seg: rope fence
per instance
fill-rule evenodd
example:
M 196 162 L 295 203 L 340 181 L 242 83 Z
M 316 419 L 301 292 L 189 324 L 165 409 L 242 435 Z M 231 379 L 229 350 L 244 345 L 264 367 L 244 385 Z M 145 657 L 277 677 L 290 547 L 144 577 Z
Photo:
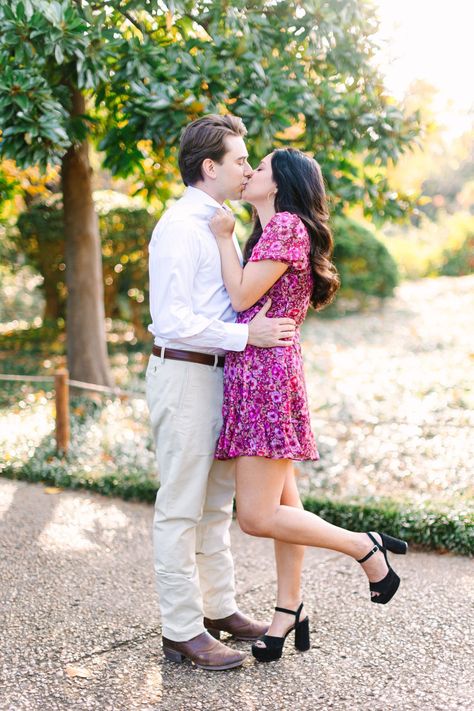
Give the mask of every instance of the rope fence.
M 72 388 L 112 395 L 120 398 L 145 399 L 145 394 L 141 392 L 123 390 L 119 388 L 95 384 L 69 379 L 69 373 L 67 369 L 57 370 L 54 376 L 0 374 L 0 381 L 23 382 L 45 382 L 54 383 L 56 412 L 55 416 L 56 428 L 56 445 L 59 453 L 67 453 L 70 442 L 70 422 L 69 389 Z M 366 419 L 355 418 L 351 419 L 337 418 L 338 423 L 354 425 L 367 425 L 373 428 L 383 425 L 396 425 L 435 429 L 451 428 L 464 429 L 468 425 L 449 422 L 423 423 L 395 419 L 374 421 Z M 336 418 L 322 418 L 328 421 L 336 422 Z
M 75 388 L 104 393 L 109 393 L 119 397 L 140 398 L 145 398 L 145 394 L 142 392 L 129 391 L 114 387 L 100 385 L 91 383 L 68 379 L 68 385 Z M 6 374 L 0 374 L 0 381 L 35 382 L 55 382 L 55 376 L 14 375 Z
M 55 400 L 55 430 L 56 446 L 58 453 L 67 453 L 70 443 L 70 422 L 69 389 L 73 388 L 113 395 L 122 398 L 145 399 L 144 393 L 124 390 L 118 388 L 90 383 L 69 379 L 69 373 L 67 369 L 57 370 L 54 376 L 47 376 L 0 374 L 0 381 L 21 382 L 54 382 Z
M 0 374 L 0 380 L 7 381 L 13 381 L 36 382 L 54 382 L 54 376 L 38 376 L 20 375 Z

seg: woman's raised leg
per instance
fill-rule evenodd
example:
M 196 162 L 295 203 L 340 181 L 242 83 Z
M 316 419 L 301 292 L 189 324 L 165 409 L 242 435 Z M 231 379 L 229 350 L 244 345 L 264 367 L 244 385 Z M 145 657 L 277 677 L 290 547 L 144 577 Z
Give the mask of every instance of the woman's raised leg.
M 270 538 L 289 544 L 327 548 L 346 554 L 357 560 L 362 558 L 373 548 L 373 544 L 364 532 L 353 532 L 326 522 L 321 517 L 299 508 L 281 503 L 281 498 L 288 470 L 289 460 L 273 460 L 261 457 L 241 457 L 237 460 L 236 473 L 236 503 L 238 520 L 242 530 L 251 535 Z M 378 551 L 362 564 L 370 582 L 377 582 L 384 578 L 389 570 L 382 552 Z

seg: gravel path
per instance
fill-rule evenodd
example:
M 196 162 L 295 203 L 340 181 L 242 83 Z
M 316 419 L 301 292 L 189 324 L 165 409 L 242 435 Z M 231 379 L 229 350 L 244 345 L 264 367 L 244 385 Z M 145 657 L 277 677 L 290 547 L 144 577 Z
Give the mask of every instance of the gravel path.
M 474 567 L 471 559 L 450 555 L 414 552 L 393 562 L 403 581 L 395 600 L 387 606 L 370 605 L 366 580 L 359 567 L 344 556 L 327 551 L 308 550 L 304 574 L 305 605 L 311 617 L 312 647 L 308 653 L 297 653 L 288 643 L 282 661 L 260 666 L 250 655 L 241 669 L 217 674 L 162 660 L 159 617 L 153 581 L 150 536 L 153 507 L 104 498 L 84 492 L 59 491 L 45 487 L 0 479 L 0 565 L 2 621 L 0 627 L 0 710 L 5 711 L 133 711 L 309 711 L 331 709 L 338 711 L 467 711 L 473 708 L 474 649 L 473 638 Z M 261 617 L 270 615 L 275 593 L 272 542 L 247 537 L 234 525 L 233 532 L 240 609 Z M 245 643 L 230 643 L 247 650 Z

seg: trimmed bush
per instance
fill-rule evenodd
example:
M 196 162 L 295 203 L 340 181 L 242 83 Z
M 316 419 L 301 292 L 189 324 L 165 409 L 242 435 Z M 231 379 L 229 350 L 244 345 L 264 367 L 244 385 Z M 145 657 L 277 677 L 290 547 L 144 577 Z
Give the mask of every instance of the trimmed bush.
M 470 231 L 466 236 L 463 242 L 456 247 L 449 248 L 444 251 L 442 257 L 442 263 L 439 270 L 440 274 L 446 276 L 462 276 L 474 273 L 474 231 Z
M 430 510 L 423 507 L 412 508 L 408 505 L 385 499 L 374 502 L 351 503 L 342 501 L 332 501 L 308 497 L 304 501 L 305 508 L 335 525 L 354 530 L 370 530 L 385 531 L 395 536 L 430 549 L 451 551 L 466 555 L 474 555 L 474 512 L 470 510 Z
M 474 216 L 465 211 L 452 214 L 438 212 L 435 222 L 425 217 L 415 227 L 404 225 L 386 225 L 381 238 L 397 263 L 402 278 L 417 279 L 442 275 L 449 276 L 463 276 L 474 272 Z
M 383 243 L 377 239 L 372 232 L 354 220 L 345 216 L 335 216 L 331 224 L 335 243 L 334 260 L 341 278 L 341 296 L 351 299 L 359 295 L 374 296 L 384 298 L 392 296 L 398 283 L 398 272 L 396 263 Z
M 413 508 L 408 505 L 388 500 L 357 502 L 335 501 L 310 497 L 304 497 L 303 502 L 305 509 L 319 515 L 329 522 L 342 527 L 358 531 L 371 530 L 383 531 L 412 543 L 429 549 L 452 552 L 470 556 L 474 555 L 474 511 L 466 505 L 466 510 L 432 510 L 422 507 Z M 141 474 L 129 472 L 125 475 L 105 475 L 95 478 L 69 473 L 66 460 L 56 460 L 41 468 L 31 460 L 20 468 L 5 466 L 1 475 L 9 478 L 44 483 L 60 487 L 88 489 L 109 496 L 118 496 L 127 500 L 141 501 L 150 503 L 154 502 L 157 486 L 153 479 L 144 478 Z

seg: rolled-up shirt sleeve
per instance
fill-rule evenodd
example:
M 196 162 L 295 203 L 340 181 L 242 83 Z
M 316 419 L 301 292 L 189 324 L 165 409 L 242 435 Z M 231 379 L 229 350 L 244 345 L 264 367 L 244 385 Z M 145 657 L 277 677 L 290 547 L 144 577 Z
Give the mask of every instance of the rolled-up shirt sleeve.
M 199 239 L 190 221 L 184 220 L 173 224 L 173 229 L 165 228 L 157 235 L 152 237 L 149 248 L 150 306 L 154 329 L 161 338 L 171 341 L 178 339 L 184 340 L 191 346 L 204 347 L 240 351 L 245 348 L 248 338 L 248 326 L 244 324 L 229 323 L 195 313 L 193 306 L 193 297 L 194 281 L 200 264 L 200 246 Z

